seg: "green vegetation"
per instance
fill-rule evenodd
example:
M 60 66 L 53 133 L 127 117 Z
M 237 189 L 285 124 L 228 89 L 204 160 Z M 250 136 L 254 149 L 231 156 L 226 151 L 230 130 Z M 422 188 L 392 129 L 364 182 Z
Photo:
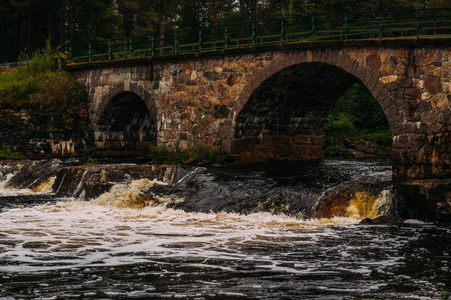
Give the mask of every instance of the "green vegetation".
M 25 158 L 24 156 L 13 151 L 6 145 L 1 145 L 0 148 L 0 159 L 21 159 Z
M 178 164 L 201 165 L 205 165 L 218 164 L 222 163 L 225 157 L 223 153 L 210 150 L 202 148 L 198 148 L 189 150 L 174 150 L 161 146 L 149 146 L 149 157 L 151 162 L 155 164 Z
M 381 155 L 389 153 L 392 141 L 392 137 L 390 128 L 386 118 L 379 105 L 363 83 L 359 82 L 349 89 L 339 100 L 327 119 L 323 127 L 323 144 L 325 155 L 346 155 L 349 148 L 366 153 Z
M 451 293 L 449 292 L 444 292 L 443 294 L 442 292 L 441 299 L 444 300 L 449 300 L 451 297 Z
M 18 111 L 22 109 L 36 109 L 42 111 L 61 111 L 68 115 L 74 114 L 79 108 L 79 104 L 86 100 L 87 95 L 83 88 L 77 83 L 73 75 L 63 71 L 58 71 L 56 67 L 55 60 L 64 55 L 58 51 L 52 49 L 48 48 L 42 51 L 37 51 L 35 55 L 31 60 L 20 65 L 16 68 L 4 67 L 0 69 L 0 109 L 12 109 Z
M 171 37 L 168 33 L 175 30 L 204 29 L 208 27 L 247 22 L 255 20 L 266 20 L 305 14 L 340 12 L 433 8 L 449 7 L 449 0 L 382 0 L 376 1 L 352 0 L 193 0 L 89 0 L 15 1 L 0 1 L 0 63 L 17 60 L 21 51 L 24 57 L 31 57 L 36 50 L 44 48 L 48 39 L 53 48 L 60 47 L 69 53 L 69 44 L 73 46 L 72 52 L 78 47 L 85 49 L 89 41 L 93 42 L 93 50 L 96 51 L 95 41 L 101 41 L 125 36 L 157 33 L 161 37 Z M 127 50 L 126 43 L 119 46 Z M 178 37 L 183 39 L 183 34 Z
M 85 160 L 86 158 L 86 164 L 89 165 L 95 165 L 97 164 L 97 160 L 95 159 L 97 150 L 95 146 L 89 146 L 91 147 L 87 147 L 82 150 L 82 156 Z

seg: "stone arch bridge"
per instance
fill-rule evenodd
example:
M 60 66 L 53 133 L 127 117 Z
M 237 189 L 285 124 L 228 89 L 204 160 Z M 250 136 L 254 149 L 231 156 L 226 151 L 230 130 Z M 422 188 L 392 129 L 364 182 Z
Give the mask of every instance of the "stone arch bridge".
M 411 182 L 406 187 L 406 193 L 414 190 L 423 194 L 431 193 L 431 189 L 423 190 L 428 185 L 439 186 L 441 201 L 433 210 L 445 210 L 450 215 L 451 195 L 450 183 L 451 173 L 451 38 L 424 40 L 377 40 L 298 43 L 207 52 L 119 61 L 69 65 L 68 67 L 88 90 L 90 120 L 95 131 L 95 142 L 98 149 L 110 154 L 142 150 L 148 142 L 178 149 L 204 147 L 224 151 L 243 163 L 276 160 L 322 160 L 321 125 L 340 96 L 357 81 L 362 81 L 380 105 L 391 127 L 393 138 L 393 177 L 398 182 Z M 420 179 L 422 187 L 411 188 Z

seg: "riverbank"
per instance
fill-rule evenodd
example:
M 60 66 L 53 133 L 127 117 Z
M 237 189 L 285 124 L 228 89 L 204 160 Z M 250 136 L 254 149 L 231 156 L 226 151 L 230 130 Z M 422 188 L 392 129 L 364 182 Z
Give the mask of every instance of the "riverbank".
M 85 148 L 91 145 L 93 138 L 93 133 L 90 127 L 87 105 L 87 94 L 83 87 L 79 85 L 73 75 L 67 72 L 58 70 L 55 65 L 55 57 L 60 54 L 50 49 L 37 54 L 31 61 L 13 68 L 8 66 L 0 68 L 0 129 L 0 144 L 3 148 L 20 157 L 34 158 L 65 157 L 80 156 Z M 15 158 L 6 154 L 4 158 Z

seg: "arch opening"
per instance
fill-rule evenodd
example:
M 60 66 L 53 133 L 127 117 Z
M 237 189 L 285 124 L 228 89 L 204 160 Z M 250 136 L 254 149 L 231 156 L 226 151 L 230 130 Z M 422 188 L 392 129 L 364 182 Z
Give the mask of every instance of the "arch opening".
M 244 163 L 271 161 L 323 160 L 322 128 L 326 119 L 340 97 L 360 80 L 355 76 L 340 68 L 326 63 L 318 62 L 314 63 L 302 63 L 288 67 L 276 73 L 264 81 L 253 91 L 236 118 L 230 153 Z
M 100 116 L 95 132 L 95 141 L 96 147 L 100 154 L 116 156 L 133 155 L 143 153 L 150 143 L 156 143 L 156 121 L 144 101 L 136 94 L 132 92 L 121 92 L 113 97 Z
M 366 157 L 370 156 L 383 157 L 387 157 L 391 156 L 392 144 L 393 138 L 390 126 L 385 115 L 377 101 L 365 85 L 360 81 L 355 84 L 341 96 L 327 118 L 322 128 L 322 137 L 324 156 L 343 156 Z

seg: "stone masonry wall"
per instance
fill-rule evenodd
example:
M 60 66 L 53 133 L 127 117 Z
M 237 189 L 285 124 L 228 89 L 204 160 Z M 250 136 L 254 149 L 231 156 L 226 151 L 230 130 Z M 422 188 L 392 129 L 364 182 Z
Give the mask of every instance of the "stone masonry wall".
M 30 158 L 61 157 L 71 157 L 81 155 L 84 148 L 91 146 L 93 137 L 89 121 L 86 107 L 82 107 L 71 114 L 62 115 L 60 111 L 51 112 L 34 109 L 16 111 L 9 109 L 0 110 L 0 144 L 8 146 L 12 150 Z

